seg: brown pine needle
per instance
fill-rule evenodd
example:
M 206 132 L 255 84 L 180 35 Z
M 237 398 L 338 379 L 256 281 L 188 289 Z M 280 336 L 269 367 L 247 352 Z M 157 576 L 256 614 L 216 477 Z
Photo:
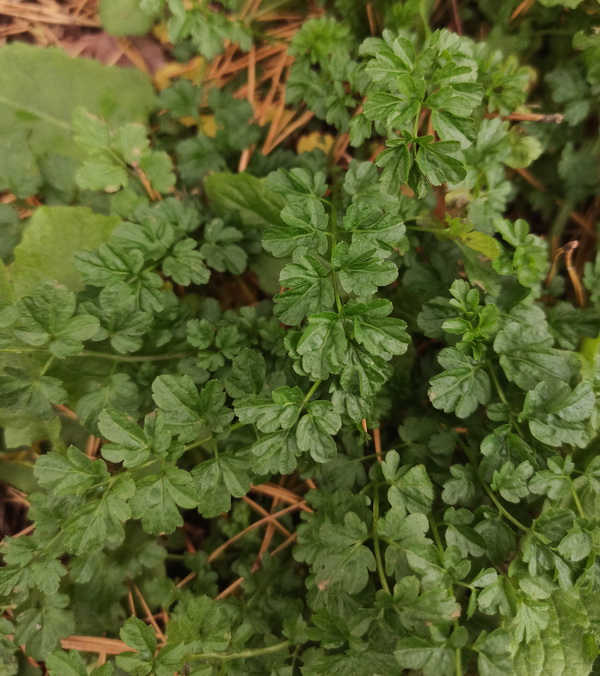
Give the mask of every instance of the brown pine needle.
M 510 18 L 510 21 L 513 21 L 520 16 L 526 14 L 531 8 L 535 4 L 535 0 L 523 0 L 517 8 L 515 9 Z
M 257 512 L 263 516 L 268 516 L 272 513 L 269 512 L 260 505 L 253 500 L 247 496 L 243 496 L 243 500 L 248 504 Z M 277 528 L 286 536 L 290 536 L 290 531 L 277 521 L 275 521 L 268 525 Z M 279 500 L 275 497 L 274 502 Z
M 375 428 L 371 431 L 373 432 L 373 436 L 375 451 L 377 455 L 377 459 L 380 464 L 382 461 L 382 450 L 381 443 L 380 432 L 379 428 Z
M 245 577 L 239 577 L 225 589 L 216 596 L 216 599 L 219 600 L 226 598 L 232 594 L 243 582 L 245 579 Z
M 297 533 L 292 533 L 283 543 L 273 550 L 270 556 L 274 556 L 297 540 Z
M 160 628 L 155 619 L 144 597 L 139 589 L 135 583 L 131 582 L 130 585 L 133 590 L 138 598 L 140 604 L 143 610 L 146 615 L 146 619 L 152 626 L 155 632 L 158 639 L 164 643 L 166 643 L 167 640 L 165 635 Z
M 31 524 L 25 528 L 14 535 L 10 536 L 13 538 L 17 538 L 22 537 L 28 535 L 35 530 L 35 524 Z
M 303 126 L 314 117 L 314 113 L 311 111 L 307 111 L 299 117 L 297 120 L 285 127 L 283 131 L 280 132 L 269 148 L 268 153 L 294 132 L 298 129 Z
M 110 655 L 117 655 L 127 651 L 135 651 L 124 642 L 120 640 L 100 637 L 88 636 L 74 635 L 67 638 L 61 639 L 61 644 L 64 650 L 77 650 L 82 652 L 86 652 Z
M 232 544 L 248 533 L 266 523 L 270 523 L 275 521 L 279 518 L 287 513 L 300 509 L 306 508 L 312 512 L 308 506 L 303 501 L 291 505 L 275 513 L 269 515 L 253 523 L 229 539 L 212 552 L 207 558 L 208 562 L 212 562 L 219 556 Z M 197 572 L 191 572 L 177 584 L 177 588 L 182 588 L 189 582 L 196 577 Z M 287 538 L 289 540 L 294 534 Z
M 463 27 L 462 22 L 459 11 L 457 0 L 449 0 L 452 12 L 453 19 L 455 32 L 459 35 L 463 35 Z
M 576 294 L 577 300 L 580 307 L 583 308 L 585 304 L 585 295 L 581 281 L 577 272 L 573 264 L 573 254 L 575 250 L 579 245 L 579 241 L 575 240 L 570 242 L 563 247 L 565 251 L 565 262 L 568 274 Z
M 147 193 L 151 201 L 161 201 L 162 197 L 159 193 L 154 190 L 148 178 L 143 170 L 139 166 L 137 163 L 134 163 L 131 165 L 143 186 Z
M 131 586 L 128 583 L 127 588 L 127 595 L 130 614 L 133 617 L 137 617 Z
M 298 505 L 302 510 L 312 513 L 313 511 L 304 501 L 302 498 L 291 491 L 271 483 L 256 485 L 251 485 L 251 492 L 272 496 L 277 496 L 285 503 Z
M 300 503 L 296 504 L 290 505 L 251 524 L 247 527 L 230 538 L 211 553 L 208 557 L 208 562 L 212 562 L 217 558 L 232 544 L 248 533 L 264 524 L 273 522 L 290 512 L 300 509 Z
M 279 125 L 285 111 L 285 97 L 282 92 L 273 118 L 270 125 L 269 130 L 261 151 L 263 155 L 267 155 L 271 149 L 271 145 L 279 130 Z

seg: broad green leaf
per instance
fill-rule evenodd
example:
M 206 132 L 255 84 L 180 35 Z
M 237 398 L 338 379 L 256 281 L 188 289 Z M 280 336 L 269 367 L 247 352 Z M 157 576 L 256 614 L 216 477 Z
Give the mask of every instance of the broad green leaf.
M 368 582 L 369 572 L 375 569 L 375 559 L 371 551 L 363 543 L 368 535 L 366 526 L 355 513 L 351 512 L 345 515 L 343 524 L 335 525 L 328 522 L 322 525 L 319 533 L 321 540 L 325 546 L 317 556 L 313 566 L 318 586 L 322 591 L 326 590 L 333 593 L 344 591 L 351 594 L 360 592 Z
M 95 60 L 72 58 L 59 48 L 42 49 L 20 42 L 0 47 L 0 127 L 5 135 L 23 129 L 30 138 L 30 147 L 36 157 L 44 156 L 53 161 L 61 160 L 66 174 L 62 180 L 70 191 L 74 164 L 73 159 L 82 155 L 75 142 L 71 121 L 74 111 L 81 106 L 106 119 L 114 126 L 131 121 L 145 122 L 156 103 L 149 76 L 137 70 L 103 66 Z
M 445 643 L 439 644 L 433 644 L 423 639 L 416 637 L 402 638 L 398 643 L 394 654 L 399 666 L 404 669 L 420 669 L 425 676 L 450 676 L 454 673 L 455 651 Z
M 163 262 L 163 270 L 165 274 L 173 278 L 176 283 L 184 286 L 188 286 L 193 283 L 200 285 L 206 284 L 210 278 L 210 271 L 207 269 L 203 254 L 197 250 L 197 242 L 191 238 L 187 238 L 178 242 Z
M 273 390 L 272 399 L 260 398 L 255 396 L 236 400 L 235 405 L 235 412 L 241 423 L 255 423 L 259 430 L 270 434 L 280 429 L 288 429 L 294 425 L 298 418 L 304 398 L 302 391 L 297 387 L 292 388 L 284 386 Z
M 511 644 L 511 640 L 510 633 L 504 629 L 497 629 L 489 633 L 482 632 L 473 645 L 478 654 L 477 662 L 479 670 L 480 676 L 504 676 L 505 674 L 512 673 L 513 668 L 513 650 Z
M 516 466 L 510 461 L 505 462 L 499 469 L 493 473 L 491 485 L 493 489 L 498 491 L 503 498 L 513 503 L 518 503 L 531 492 L 527 484 L 534 472 L 534 469 L 529 461 L 525 460 Z
M 103 547 L 107 544 L 119 545 L 125 537 L 124 524 L 131 516 L 131 509 L 127 501 L 135 494 L 135 486 L 132 478 L 126 475 L 117 478 L 99 495 L 81 507 L 77 508 L 68 519 L 64 522 L 65 546 L 68 552 L 75 555 L 85 555 Z
M 413 155 L 409 152 L 406 141 L 392 144 L 389 140 L 387 143 L 388 147 L 379 154 L 376 160 L 376 165 L 383 168 L 381 180 L 385 190 L 389 193 L 395 193 L 399 187 L 407 183 L 409 178 L 409 173 L 413 163 Z
M 571 391 L 566 383 L 559 381 L 541 381 L 533 390 L 527 392 L 523 410 L 518 419 L 528 421 L 530 430 L 534 437 L 546 444 L 557 447 L 563 444 L 569 444 L 583 448 L 589 443 L 592 433 L 590 426 L 590 418 L 595 405 L 595 396 L 588 381 L 580 383 Z
M 483 456 L 480 465 L 480 469 L 483 477 L 486 481 L 491 482 L 494 471 L 499 469 L 506 462 L 511 461 L 514 465 L 518 465 L 525 460 L 532 460 L 534 456 L 532 449 L 519 435 L 514 432 L 512 426 L 508 425 L 502 425 L 495 429 L 492 433 L 485 437 L 481 443 L 480 449 Z
M 406 229 L 400 218 L 392 214 L 384 214 L 379 208 L 370 206 L 362 207 L 352 203 L 348 208 L 344 217 L 342 226 L 344 230 L 353 233 L 353 241 L 363 243 L 370 248 L 375 247 L 378 257 L 387 258 L 392 252 L 394 248 L 398 248 L 404 242 Z
M 87 392 L 76 403 L 75 410 L 81 422 L 92 432 L 97 433 L 98 416 L 106 408 L 114 408 L 131 415 L 135 415 L 138 409 L 140 398 L 138 387 L 127 374 L 118 372 L 108 376 L 104 375 L 98 378 L 88 378 L 85 382 Z
M 454 141 L 459 143 L 462 149 L 467 148 L 476 140 L 476 131 L 472 119 L 454 114 L 447 111 L 433 110 L 431 117 L 432 125 L 442 141 Z
M 366 243 L 360 242 L 353 242 L 350 246 L 345 242 L 340 242 L 336 246 L 332 256 L 332 264 L 338 273 L 341 285 L 348 293 L 356 293 L 360 298 L 374 294 L 379 286 L 386 286 L 394 281 L 398 275 L 398 271 L 396 265 L 390 261 L 383 261 L 374 255 L 377 252 Z
M 314 172 L 301 168 L 296 168 L 289 171 L 284 169 L 280 169 L 270 174 L 267 179 L 266 184 L 269 189 L 281 195 L 284 195 L 288 202 L 305 202 L 308 197 L 319 198 L 325 194 L 327 188 L 324 174 L 320 172 Z
M 75 355 L 83 351 L 83 342 L 91 338 L 97 333 L 99 326 L 98 319 L 91 315 L 74 315 L 76 306 L 76 296 L 61 284 L 49 282 L 36 287 L 31 296 L 24 297 L 20 303 L 18 324 L 15 329 L 15 336 L 27 344 L 39 347 L 47 345 L 51 353 L 59 358 Z
M 200 253 L 206 260 L 208 266 L 220 272 L 228 271 L 239 276 L 245 269 L 247 264 L 247 253 L 238 243 L 243 239 L 243 234 L 238 229 L 228 226 L 226 227 L 221 219 L 215 219 L 206 225 L 204 232 L 204 242 L 200 248 Z
M 152 627 L 136 617 L 130 617 L 124 624 L 120 631 L 120 638 L 129 646 L 134 648 L 135 652 L 129 652 L 121 653 L 117 658 L 117 665 L 134 676 L 147 676 L 152 670 L 154 659 L 154 655 L 156 648 L 156 636 Z
M 478 405 L 487 403 L 490 395 L 490 385 L 488 376 L 479 364 L 454 348 L 445 348 L 438 356 L 438 360 L 445 370 L 431 379 L 430 384 L 429 397 L 434 407 L 449 412 L 454 411 L 457 416 L 463 418 L 468 417 L 477 409 Z
M 60 379 L 51 376 L 41 375 L 32 376 L 25 370 L 18 368 L 6 367 L 0 375 L 0 405 L 10 410 L 26 409 L 43 420 L 51 419 L 54 414 L 51 404 L 63 404 L 67 399 L 67 394 Z
M 434 488 L 423 464 L 412 467 L 407 465 L 399 466 L 400 456 L 396 451 L 389 451 L 386 455 L 381 467 L 384 477 L 390 485 L 388 492 L 388 498 L 392 507 L 404 508 L 411 513 L 428 513 L 434 498 Z
M 299 420 L 296 436 L 298 446 L 301 450 L 310 452 L 312 458 L 317 462 L 327 462 L 333 459 L 337 452 L 336 443 L 332 436 L 338 432 L 341 426 L 341 418 L 334 410 L 330 401 L 310 401 L 306 407 L 307 413 Z
M 543 380 L 561 381 L 571 385 L 577 377 L 579 369 L 579 361 L 573 353 L 560 351 L 550 347 L 552 343 L 552 338 L 548 336 L 544 326 L 534 326 L 524 327 L 512 321 L 498 333 L 494 342 L 494 350 L 500 355 L 500 363 L 507 378 L 523 390 L 532 390 Z
M 218 173 L 207 177 L 204 187 L 210 203 L 218 215 L 223 216 L 238 211 L 242 225 L 250 227 L 257 227 L 262 230 L 270 226 L 283 224 L 279 214 L 286 202 L 281 197 L 267 188 L 263 181 L 247 173 L 234 174 Z
M 299 324 L 305 316 L 330 309 L 334 302 L 334 293 L 330 282 L 328 278 L 331 273 L 318 259 L 310 255 L 297 257 L 296 262 L 285 265 L 280 276 L 280 283 L 288 289 L 275 297 L 275 310 L 281 321 L 286 324 L 292 326 Z
M 172 466 L 165 467 L 160 474 L 147 476 L 136 483 L 136 492 L 130 503 L 133 518 L 139 518 L 145 531 L 151 534 L 170 533 L 183 524 L 183 520 L 178 507 L 188 509 L 195 508 L 199 501 L 189 472 Z
M 0 568 L 0 592 L 4 595 L 9 595 L 15 591 L 21 591 L 34 588 L 47 595 L 58 593 L 61 580 L 67 573 L 67 569 L 55 557 L 50 547 L 46 552 L 40 550 L 40 543 L 34 538 L 21 538 L 5 539 L 3 546 L 4 567 Z
M 102 484 L 110 477 L 105 464 L 101 461 L 94 461 L 74 446 L 70 446 L 64 455 L 54 452 L 46 454 L 39 458 L 34 467 L 34 473 L 40 486 L 51 490 L 58 496 L 78 495 L 85 495 L 92 486 Z
M 233 414 L 224 404 L 226 399 L 221 382 L 215 380 L 209 381 L 200 392 L 190 376 L 161 375 L 152 384 L 153 398 L 157 406 L 164 412 L 167 426 L 183 443 L 202 440 L 208 441 L 212 435 L 222 432 L 225 426 L 231 421 Z
M 118 282 L 100 291 L 97 302 L 85 302 L 80 306 L 87 314 L 92 315 L 100 321 L 100 327 L 97 333 L 93 336 L 93 340 L 109 339 L 113 349 L 120 354 L 124 354 L 138 351 L 143 346 L 143 339 L 152 326 L 153 316 L 150 312 L 145 312 L 138 309 L 138 300 L 130 286 L 123 282 Z
M 327 378 L 330 373 L 339 373 L 344 365 L 347 348 L 347 341 L 343 323 L 339 315 L 329 312 L 310 315 L 308 319 L 309 326 L 305 329 L 295 349 L 302 358 L 302 367 L 314 380 Z
M 203 462 L 192 470 L 192 474 L 197 495 L 198 509 L 204 517 L 210 518 L 229 511 L 231 507 L 231 496 L 240 497 L 246 494 L 250 488 L 250 479 L 247 473 L 247 462 L 229 455 L 220 454 L 218 458 Z
M 95 214 L 87 207 L 44 207 L 37 209 L 25 228 L 21 242 L 15 249 L 15 261 L 10 267 L 10 275 L 17 298 L 30 294 L 40 282 L 49 279 L 54 279 L 62 283 L 70 290 L 76 292 L 81 291 L 84 286 L 79 272 L 73 264 L 74 254 L 78 251 L 95 249 L 105 242 L 112 231 L 120 222 L 117 217 Z
M 416 162 L 419 168 L 432 185 L 437 186 L 447 182 L 456 183 L 463 180 L 466 176 L 466 170 L 462 162 L 455 156 L 460 147 L 458 142 L 453 141 L 441 141 L 436 143 L 428 142 L 424 143 L 420 142 L 418 151 L 416 157 Z
M 315 199 L 309 199 L 302 203 L 296 203 L 288 205 L 281 210 L 281 218 L 285 225 L 271 227 L 263 234 L 263 247 L 277 257 L 287 257 L 296 251 L 302 254 L 318 252 L 320 254 L 325 254 L 328 247 L 328 240 L 325 233 L 328 223 L 328 217 L 321 202 Z
M 387 316 L 393 311 L 392 303 L 384 299 L 375 299 L 366 304 L 360 303 L 349 304 L 344 308 L 345 314 L 352 322 L 353 336 L 356 341 L 363 346 L 372 355 L 379 356 L 387 360 L 391 359 L 392 355 L 400 355 L 405 353 L 411 340 L 406 331 L 406 321 Z
M 251 446 L 251 450 L 255 458 L 252 462 L 252 467 L 255 472 L 262 475 L 274 473 L 289 474 L 296 468 L 297 462 L 297 458 L 301 455 L 301 451 L 298 447 L 294 430 L 287 429 L 268 435 L 263 435 Z
M 19 645 L 26 644 L 27 648 L 27 654 L 37 660 L 44 660 L 48 654 L 58 647 L 60 639 L 72 635 L 75 629 L 75 624 L 73 612 L 66 609 L 69 604 L 69 597 L 65 594 L 53 594 L 41 598 L 34 606 L 20 612 L 16 617 L 15 640 Z
M 110 34 L 118 36 L 139 36 L 144 35 L 150 31 L 155 21 L 157 13 L 150 13 L 141 8 L 139 0 L 101 0 L 99 9 L 99 13 L 103 28 Z
M 123 462 L 125 467 L 135 467 L 144 463 L 153 454 L 164 457 L 168 455 L 172 458 L 179 457 L 183 451 L 183 447 L 180 443 L 172 441 L 171 435 L 166 428 L 165 418 L 161 411 L 151 413 L 146 416 L 143 429 L 138 425 L 133 417 L 113 408 L 108 408 L 100 414 L 98 424 L 99 429 L 105 439 L 111 442 L 102 445 L 102 455 L 111 462 Z
M 79 653 L 74 650 L 68 653 L 61 650 L 57 650 L 47 656 L 45 660 L 46 666 L 49 672 L 50 676 L 88 676 L 88 672 L 84 662 Z
M 266 365 L 265 360 L 262 354 L 254 350 L 248 349 L 244 349 L 233 359 L 231 372 L 225 380 L 225 388 L 230 397 L 235 399 L 247 396 L 258 395 L 262 391 L 266 373 Z

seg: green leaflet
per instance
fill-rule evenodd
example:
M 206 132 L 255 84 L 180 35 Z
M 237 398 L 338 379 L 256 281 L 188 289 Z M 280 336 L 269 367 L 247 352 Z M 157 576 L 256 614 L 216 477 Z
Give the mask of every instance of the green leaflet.
M 177 435 L 182 442 L 196 441 L 201 439 L 207 434 L 209 439 L 212 433 L 218 434 L 231 419 L 232 415 L 230 410 L 224 406 L 225 400 L 222 385 L 217 381 L 210 381 L 199 393 L 192 379 L 188 375 L 179 377 L 164 375 L 156 379 L 153 384 L 153 398 L 158 407 L 166 414 L 167 428 Z
M 431 379 L 431 387 L 429 391 L 430 400 L 434 406 L 447 412 L 454 411 L 458 417 L 465 418 L 476 410 L 478 405 L 487 403 L 490 395 L 490 385 L 488 376 L 479 364 L 469 357 L 452 348 L 445 348 L 438 356 L 438 360 L 445 370 Z

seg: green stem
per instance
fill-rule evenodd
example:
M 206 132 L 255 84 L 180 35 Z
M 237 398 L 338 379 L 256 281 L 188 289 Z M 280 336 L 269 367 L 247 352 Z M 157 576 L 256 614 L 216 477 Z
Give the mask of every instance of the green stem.
M 337 274 L 334 270 L 333 257 L 337 242 L 337 209 L 331 204 L 331 233 L 332 237 L 331 248 L 331 256 L 330 261 L 331 267 L 332 281 L 338 313 L 342 313 L 342 304 L 337 281 Z
M 437 525 L 431 513 L 428 518 L 434 541 L 438 550 L 443 557 L 444 554 L 444 550 L 443 546 Z
M 419 0 L 419 12 L 425 35 L 428 39 L 432 33 L 429 23 L 429 7 L 428 9 L 429 1 L 427 0 Z
M 415 120 L 413 127 L 413 131 L 412 133 L 413 137 L 417 137 L 418 136 L 420 117 L 421 108 L 421 104 L 419 104 L 418 108 L 416 113 Z M 421 5 L 423 4 L 421 1 Z
M 500 384 L 494 368 L 491 364 L 488 364 L 488 371 L 498 395 L 503 404 L 508 408 L 510 421 L 517 431 L 520 437 L 524 439 L 523 433 L 519 425 L 509 402 Z
M 268 647 L 255 649 L 250 649 L 234 653 L 217 652 L 211 653 L 202 653 L 190 655 L 187 659 L 192 660 L 211 660 L 215 659 L 225 661 L 236 659 L 247 659 L 255 657 L 280 651 L 290 646 L 290 642 L 286 640 Z
M 586 518 L 586 516 L 579 498 L 575 488 L 572 481 L 570 479 L 570 484 L 571 492 L 576 508 L 581 518 Z
M 437 235 L 447 236 L 449 235 L 448 228 L 440 228 L 434 227 L 430 228 L 421 226 L 406 226 L 406 229 L 412 231 L 430 233 Z
M 310 400 L 317 389 L 322 382 L 322 380 L 318 379 L 312 386 L 306 395 L 305 395 L 301 408 L 304 408 L 306 405 Z
M 373 515 L 372 536 L 377 569 L 382 588 L 386 593 L 391 594 L 390 588 L 386 576 L 381 554 L 379 538 L 378 537 L 377 528 L 379 517 L 379 492 L 378 487 L 376 487 L 373 505 Z
M 464 676 L 462 665 L 462 648 L 455 648 L 455 672 L 456 676 Z M 455 628 L 458 628 L 460 626 L 457 620 L 455 620 Z
M 481 480 L 481 483 L 484 489 L 488 496 L 497 508 L 505 518 L 522 531 L 527 534 L 531 534 L 531 529 L 525 526 L 509 513 L 499 501 L 496 497 L 491 489 L 485 481 Z
M 200 439 L 185 445 L 183 450 L 187 451 L 207 443 L 208 442 L 213 439 L 213 435 L 202 439 Z M 234 431 L 243 427 L 244 427 L 250 423 L 246 423 L 238 422 L 230 426 L 230 431 Z
M 41 370 L 39 375 L 42 376 L 46 373 L 54 361 L 55 357 L 54 355 L 51 355 Z

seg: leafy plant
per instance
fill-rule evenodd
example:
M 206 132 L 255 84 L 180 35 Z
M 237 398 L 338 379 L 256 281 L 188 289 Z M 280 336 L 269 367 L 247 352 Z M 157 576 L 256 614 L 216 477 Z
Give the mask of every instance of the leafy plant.
M 4 673 L 90 674 L 282 674 L 538 674 L 593 674 L 600 635 L 597 549 L 600 476 L 598 453 L 600 258 L 593 259 L 598 179 L 598 145 L 590 135 L 598 113 L 592 3 L 526 3 L 496 12 L 491 2 L 460 3 L 450 18 L 426 2 L 387 3 L 331 2 L 280 34 L 276 4 L 223 2 L 221 8 L 172 1 L 133 3 L 131 25 L 122 34 L 144 33 L 157 20 L 193 79 L 175 79 L 154 98 L 143 75 L 102 68 L 106 82 L 135 81 L 148 100 L 128 92 L 108 105 L 99 92 L 57 100 L 55 88 L 20 89 L 21 62 L 43 63 L 47 52 L 15 44 L 0 48 L 0 60 L 17 57 L 0 110 L 10 162 L 0 186 L 10 192 L 0 219 L 9 229 L 0 275 L 0 416 L 6 482 L 27 508 L 28 530 L 14 529 L 2 544 L 0 652 Z M 61 86 L 88 79 L 96 65 L 77 59 L 61 70 L 62 54 L 49 52 Z M 329 151 L 292 152 L 289 141 L 304 126 L 330 140 Z M 105 1 L 100 12 L 108 30 L 120 32 L 116 3 Z M 263 54 L 282 55 L 276 70 L 256 68 Z M 483 40 L 474 28 L 494 13 Z M 270 21 L 281 43 L 273 47 Z

